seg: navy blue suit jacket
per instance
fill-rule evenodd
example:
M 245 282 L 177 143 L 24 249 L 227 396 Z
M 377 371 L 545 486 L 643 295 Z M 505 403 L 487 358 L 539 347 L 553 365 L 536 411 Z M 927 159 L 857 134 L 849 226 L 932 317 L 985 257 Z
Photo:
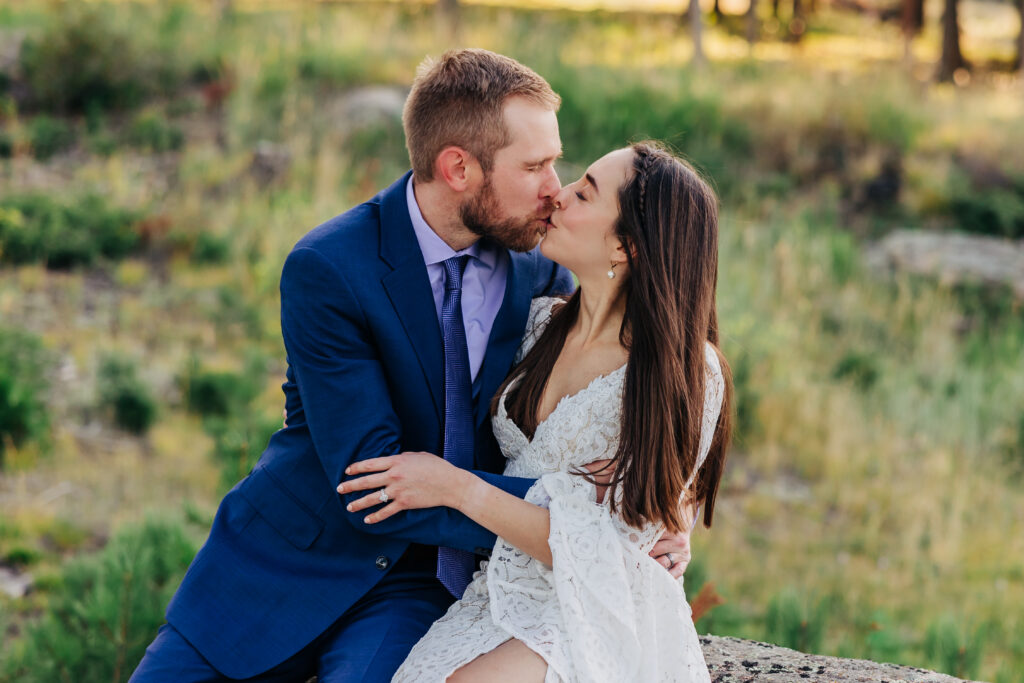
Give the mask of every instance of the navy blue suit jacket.
M 382 578 L 411 542 L 450 546 L 478 552 L 492 547 L 496 536 L 456 511 L 446 508 L 405 511 L 372 526 L 361 521 L 368 512 L 348 513 L 335 489 L 350 462 L 407 451 L 442 452 L 444 405 L 442 339 L 426 268 L 410 221 L 405 190 L 408 173 L 376 197 L 315 228 L 300 240 L 286 260 L 281 280 L 282 329 L 289 364 L 284 392 L 289 425 L 275 434 L 251 473 L 224 497 L 208 537 L 167 609 L 167 619 L 216 669 L 233 678 L 251 677 L 289 658 L 324 631 Z M 572 291 L 571 275 L 534 251 L 510 254 L 506 289 L 474 387 L 476 430 L 474 461 L 477 475 L 522 498 L 533 481 L 499 476 L 505 464 L 492 435 L 488 411 L 490 399 L 509 370 L 523 334 L 532 297 Z

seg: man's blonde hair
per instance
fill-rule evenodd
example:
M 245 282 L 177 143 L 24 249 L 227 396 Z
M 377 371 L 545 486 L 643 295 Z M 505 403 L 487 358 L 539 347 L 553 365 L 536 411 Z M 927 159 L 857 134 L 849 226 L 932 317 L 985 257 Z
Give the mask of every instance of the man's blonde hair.
M 418 180 L 428 182 L 433 179 L 435 161 L 439 153 L 448 146 L 460 146 L 476 158 L 485 172 L 492 170 L 495 153 L 510 144 L 511 139 L 503 118 L 503 105 L 509 97 L 520 96 L 557 112 L 561 100 L 547 82 L 535 72 L 511 58 L 481 49 L 463 49 L 445 52 L 439 60 L 427 58 L 419 67 L 403 112 L 403 125 L 412 168 Z

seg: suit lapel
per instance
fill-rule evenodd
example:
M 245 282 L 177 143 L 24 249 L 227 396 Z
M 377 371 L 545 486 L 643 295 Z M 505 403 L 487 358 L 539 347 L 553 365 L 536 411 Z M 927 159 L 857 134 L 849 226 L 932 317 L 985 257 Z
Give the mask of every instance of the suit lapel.
M 406 184 L 412 172 L 405 175 L 381 194 L 381 242 L 380 257 L 394 269 L 382 278 L 382 283 L 416 355 L 429 388 L 438 420 L 443 422 L 443 366 L 444 362 L 443 345 L 435 304 L 426 268 L 411 222 L 406 196 Z
M 515 353 L 521 342 L 530 310 L 532 289 L 537 265 L 536 255 L 532 252 L 526 253 L 509 252 L 509 266 L 504 297 L 490 334 L 483 362 L 477 378 L 480 385 L 475 415 L 476 428 L 480 427 L 488 415 L 491 398 L 510 370 Z

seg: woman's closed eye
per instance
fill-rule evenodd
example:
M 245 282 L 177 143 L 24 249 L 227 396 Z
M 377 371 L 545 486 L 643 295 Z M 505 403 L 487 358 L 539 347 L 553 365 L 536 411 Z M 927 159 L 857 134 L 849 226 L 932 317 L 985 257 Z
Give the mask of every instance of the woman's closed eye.
M 582 193 L 583 192 L 577 191 L 576 190 L 575 195 L 582 201 L 586 201 L 586 199 Z

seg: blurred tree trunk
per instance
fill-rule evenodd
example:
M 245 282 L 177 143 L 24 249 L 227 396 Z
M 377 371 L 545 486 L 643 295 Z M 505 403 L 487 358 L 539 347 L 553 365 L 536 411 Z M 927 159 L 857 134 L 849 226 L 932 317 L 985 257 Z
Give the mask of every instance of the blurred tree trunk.
M 696 68 L 702 68 L 706 61 L 702 44 L 702 22 L 701 9 L 699 0 L 689 0 L 687 12 L 691 35 L 694 48 L 693 63 Z
M 958 18 L 958 0 L 945 0 L 945 7 L 942 19 L 942 52 L 936 76 L 940 82 L 947 82 L 952 80 L 954 74 L 958 69 L 967 68 L 968 65 L 962 54 L 960 46 L 960 30 Z
M 439 25 L 439 30 L 444 33 L 446 38 L 453 42 L 457 41 L 460 28 L 460 23 L 461 13 L 459 0 L 437 0 L 437 14 Z
M 924 0 L 903 0 L 902 5 L 901 28 L 904 39 L 904 60 L 907 65 L 912 64 L 912 45 L 914 38 L 922 31 L 924 17 L 923 13 L 924 7 Z
M 792 0 L 792 16 L 789 25 L 789 31 L 790 39 L 796 42 L 800 41 L 806 30 L 806 19 L 802 0 Z
M 720 0 L 714 0 L 713 13 L 716 19 L 716 23 L 720 24 L 723 17 L 723 13 L 720 6 Z
M 772 0 L 772 14 L 773 18 L 777 20 L 779 17 L 779 10 L 780 0 Z
M 912 25 L 915 36 L 920 34 L 924 27 L 925 16 L 924 11 L 925 0 L 907 0 L 906 5 L 909 5 L 910 17 L 909 19 Z
M 1018 37 L 1017 70 L 1024 72 L 1024 0 L 1018 0 L 1017 4 L 1020 22 L 1020 31 Z
M 746 38 L 750 47 L 755 44 L 759 35 L 759 28 L 757 14 L 757 0 L 749 0 L 749 4 L 746 19 Z

